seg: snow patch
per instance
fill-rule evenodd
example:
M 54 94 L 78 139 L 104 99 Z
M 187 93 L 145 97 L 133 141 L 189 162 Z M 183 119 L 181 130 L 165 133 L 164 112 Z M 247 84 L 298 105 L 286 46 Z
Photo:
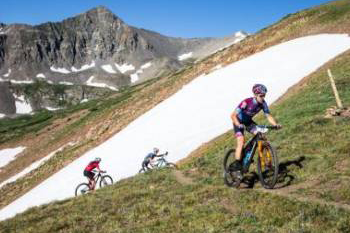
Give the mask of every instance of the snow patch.
M 54 72 L 66 74 L 71 73 L 70 71 L 65 68 L 56 68 L 52 66 L 51 65 L 50 70 Z
M 46 78 L 46 76 L 44 74 L 40 73 L 35 76 L 38 78 Z
M 29 166 L 20 172 L 6 180 L 0 184 L 0 188 L 5 185 L 9 183 L 13 182 L 29 173 L 35 169 L 41 166 L 48 160 L 68 146 L 72 146 L 76 144 L 71 142 L 69 143 L 50 153 L 50 154 L 43 158 L 33 163 Z M 0 152 L 0 157 L 1 155 L 1 150 Z
M 0 150 L 0 167 L 4 167 L 5 166 L 13 160 L 15 159 L 16 155 L 22 152 L 26 147 L 18 146 L 20 147 L 6 149 Z
M 89 86 L 99 87 L 108 88 L 114 91 L 115 91 L 119 90 L 117 89 L 112 86 L 106 85 L 108 84 L 102 83 L 92 82 L 92 81 L 94 78 L 94 76 L 92 76 L 87 80 L 86 84 Z
M 71 82 L 63 81 L 60 81 L 59 84 L 66 85 L 75 85 Z
M 116 72 L 110 64 L 106 64 L 108 65 L 102 65 L 101 68 L 107 72 L 110 73 L 115 74 Z
M 21 81 L 13 80 L 8 80 L 12 83 L 17 84 L 31 84 L 35 82 L 32 80 L 25 80 Z
M 140 67 L 141 69 L 145 69 L 149 68 L 152 64 L 153 63 L 149 62 L 145 64 Z
M 149 62 L 141 66 L 139 70 L 138 70 L 133 74 L 130 75 L 131 81 L 131 83 L 134 83 L 138 81 L 139 79 L 139 74 L 142 74 L 143 73 L 143 69 L 145 69 L 149 68 L 152 64 L 153 63 Z
M 178 56 L 178 60 L 180 61 L 188 59 L 192 57 L 193 53 L 191 52 L 187 53 L 186 53 Z
M 84 99 L 80 101 L 80 103 L 84 103 L 89 101 L 89 99 Z
M 78 69 L 73 66 L 71 69 L 73 72 L 78 72 L 86 70 L 94 67 L 95 66 L 95 62 L 93 61 L 92 60 L 91 64 L 86 64 L 80 67 L 82 68 Z
M 2 76 L 7 77 L 11 74 L 11 69 L 9 69 L 7 73 Z
M 193 80 L 179 91 L 138 118 L 99 146 L 92 149 L 74 161 L 4 208 L 0 212 L 0 220 L 14 216 L 30 207 L 74 196 L 74 186 L 85 180 L 81 172 L 91 159 L 95 157 L 102 157 L 101 168 L 106 171 L 116 180 L 131 176 L 137 173 L 145 156 L 155 146 L 169 152 L 168 160 L 175 162 L 185 157 L 195 149 L 232 128 L 230 116 L 235 107 L 245 98 L 251 96 L 251 86 L 256 83 L 264 83 L 268 88 L 267 102 L 272 103 L 276 100 L 292 86 L 327 62 L 350 48 L 350 38 L 344 34 L 322 34 L 295 39 L 272 47 L 226 66 L 207 75 L 199 77 Z M 177 119 L 170 123 L 168 119 Z M 124 156 L 126 150 L 130 156 Z
M 120 65 L 116 63 L 115 64 L 115 65 L 120 72 L 124 74 L 125 73 L 128 71 L 134 70 L 136 68 L 131 64 L 124 64 Z
M 0 118 L 4 118 L 6 115 L 1 113 L 0 114 Z
M 244 37 L 245 39 L 246 35 L 241 31 L 239 31 L 235 33 L 235 37 Z
M 27 114 L 32 112 L 33 111 L 31 105 L 26 101 L 24 96 L 23 95 L 19 96 L 14 95 L 16 96 L 15 97 L 16 101 L 15 100 L 16 112 L 18 114 Z
M 138 75 L 143 73 L 143 71 L 141 70 L 137 70 L 135 73 L 130 75 L 131 81 L 131 83 L 133 83 L 139 80 L 139 76 Z
M 52 111 L 56 111 L 61 109 L 63 108 L 56 108 L 50 107 L 46 107 L 47 110 Z

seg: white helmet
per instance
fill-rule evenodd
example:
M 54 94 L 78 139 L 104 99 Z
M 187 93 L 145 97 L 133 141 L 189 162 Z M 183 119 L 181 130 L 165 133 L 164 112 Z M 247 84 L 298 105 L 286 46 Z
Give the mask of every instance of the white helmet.
M 153 151 L 156 155 L 159 151 L 159 149 L 155 147 L 154 149 L 153 147 Z
M 96 157 L 94 160 L 94 161 L 99 162 L 101 162 L 101 158 L 100 157 Z

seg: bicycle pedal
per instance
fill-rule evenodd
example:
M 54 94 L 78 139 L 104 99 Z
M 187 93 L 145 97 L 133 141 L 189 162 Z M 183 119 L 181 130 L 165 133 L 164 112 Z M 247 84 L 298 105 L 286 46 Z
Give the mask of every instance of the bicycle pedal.
M 243 180 L 243 176 L 241 172 L 242 171 L 236 171 L 234 172 L 233 173 L 233 174 L 237 179 L 242 180 Z

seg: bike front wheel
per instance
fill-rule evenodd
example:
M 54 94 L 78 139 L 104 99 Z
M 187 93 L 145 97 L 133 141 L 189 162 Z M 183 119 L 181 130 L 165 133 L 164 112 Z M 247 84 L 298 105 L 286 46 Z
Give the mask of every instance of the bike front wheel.
M 90 190 L 89 184 L 85 183 L 82 183 L 78 185 L 75 190 L 75 196 L 77 196 L 85 194 L 89 192 Z
M 111 176 L 107 175 L 105 175 L 101 177 L 100 184 L 100 188 L 110 185 L 114 184 L 113 183 L 113 178 L 112 180 Z
M 238 188 L 241 182 L 241 179 L 240 179 L 236 176 L 234 172 L 230 171 L 229 168 L 230 164 L 234 162 L 235 160 L 234 154 L 234 150 L 232 149 L 230 149 L 226 154 L 224 158 L 223 165 L 224 171 L 223 175 L 224 181 L 225 184 L 230 187 L 234 187 Z
M 263 187 L 268 189 L 272 189 L 275 185 L 277 181 L 279 165 L 276 150 L 268 143 L 264 143 L 264 145 L 262 145 L 262 149 L 258 153 L 258 162 L 257 167 L 259 179 Z

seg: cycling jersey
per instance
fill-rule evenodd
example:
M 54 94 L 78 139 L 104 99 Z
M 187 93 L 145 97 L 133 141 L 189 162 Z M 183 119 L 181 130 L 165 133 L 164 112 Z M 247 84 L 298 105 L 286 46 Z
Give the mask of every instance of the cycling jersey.
M 85 171 L 91 171 L 96 168 L 99 169 L 100 169 L 99 166 L 99 162 L 93 161 L 89 163 L 85 169 Z
M 237 117 L 241 124 L 249 125 L 252 123 L 252 119 L 261 109 L 266 114 L 270 114 L 270 112 L 267 104 L 264 100 L 263 103 L 260 103 L 253 97 L 244 100 L 238 105 L 236 109 Z
M 155 158 L 157 155 L 156 154 L 151 152 L 151 153 L 148 154 L 144 159 L 144 161 L 148 161 Z

